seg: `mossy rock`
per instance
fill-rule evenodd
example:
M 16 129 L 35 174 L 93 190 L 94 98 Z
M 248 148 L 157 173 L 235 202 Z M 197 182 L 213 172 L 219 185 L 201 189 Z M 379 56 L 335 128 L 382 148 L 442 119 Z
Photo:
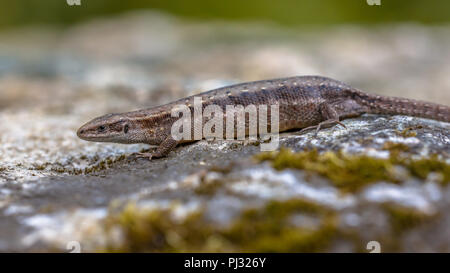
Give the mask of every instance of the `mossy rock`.
M 450 164 L 448 164 L 434 155 L 428 158 L 416 159 L 412 159 L 401 155 L 399 151 L 408 151 L 408 146 L 403 144 L 399 145 L 385 145 L 385 149 L 391 150 L 390 157 L 386 159 L 373 157 L 362 154 L 349 155 L 341 151 L 320 153 L 316 150 L 311 150 L 296 152 L 286 148 L 281 148 L 280 151 L 260 153 L 254 157 L 258 161 L 269 161 L 275 169 L 280 170 L 290 168 L 304 170 L 310 173 L 316 173 L 327 178 L 337 187 L 344 191 L 350 192 L 354 192 L 371 183 L 379 181 L 385 181 L 393 183 L 398 183 L 402 182 L 399 176 L 396 172 L 396 166 L 401 166 L 408 170 L 410 176 L 419 178 L 423 180 L 427 178 L 430 173 L 437 173 L 441 175 L 441 182 L 446 185 L 450 180 Z
M 171 209 L 155 209 L 151 210 L 139 209 L 134 205 L 128 205 L 119 213 L 110 215 L 105 222 L 105 228 L 106 234 L 112 234 L 118 230 L 124 238 L 119 244 L 110 242 L 102 251 L 119 252 L 268 252 L 302 252 L 321 251 L 327 247 L 336 233 L 336 215 L 332 210 L 304 200 L 295 199 L 284 201 L 271 201 L 260 208 L 245 209 L 236 219 L 226 226 L 219 226 L 206 221 L 202 211 L 191 213 L 181 220 L 173 218 Z M 307 228 L 293 224 L 290 218 L 299 213 L 318 217 L 319 225 L 315 228 Z

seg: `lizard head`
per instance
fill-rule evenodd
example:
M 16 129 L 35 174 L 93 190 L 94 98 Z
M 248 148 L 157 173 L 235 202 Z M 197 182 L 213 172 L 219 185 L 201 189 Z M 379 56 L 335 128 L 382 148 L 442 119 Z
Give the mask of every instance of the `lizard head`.
M 108 114 L 94 119 L 85 124 L 79 128 L 77 132 L 77 136 L 83 140 L 99 142 L 129 143 L 137 143 L 135 141 L 136 129 L 133 123 L 128 119 L 124 116 L 119 114 Z

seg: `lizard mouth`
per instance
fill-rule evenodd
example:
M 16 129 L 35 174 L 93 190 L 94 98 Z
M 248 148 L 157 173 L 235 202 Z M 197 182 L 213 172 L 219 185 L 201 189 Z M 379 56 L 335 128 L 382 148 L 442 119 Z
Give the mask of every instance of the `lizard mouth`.
M 77 132 L 77 136 L 80 138 L 83 138 L 84 136 L 85 130 L 83 128 L 79 128 Z
M 80 139 L 88 141 L 103 142 L 107 142 L 111 141 L 111 136 L 104 136 L 96 134 L 92 134 L 87 131 L 84 129 L 80 128 L 77 132 L 77 135 Z
M 84 128 L 84 126 L 78 129 L 77 134 L 77 136 L 81 139 L 86 140 L 88 141 L 93 140 L 97 137 L 95 137 L 91 134 L 90 134 L 88 129 Z
M 103 140 L 105 137 L 94 132 L 93 131 L 91 128 L 88 128 L 88 125 L 84 125 L 78 129 L 76 135 L 81 139 L 88 141 L 103 141 Z

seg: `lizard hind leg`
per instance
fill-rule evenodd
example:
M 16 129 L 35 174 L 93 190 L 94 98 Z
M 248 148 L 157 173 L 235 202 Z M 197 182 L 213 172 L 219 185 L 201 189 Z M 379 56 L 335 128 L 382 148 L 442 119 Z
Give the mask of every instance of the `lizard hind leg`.
M 344 124 L 340 122 L 338 113 L 336 111 L 332 106 L 327 103 L 321 103 L 319 107 L 320 114 L 321 114 L 324 121 L 323 121 L 316 125 L 311 126 L 301 129 L 298 133 L 298 134 L 302 134 L 308 131 L 316 129 L 316 134 L 322 129 L 331 127 L 338 124 L 345 128 L 347 127 Z

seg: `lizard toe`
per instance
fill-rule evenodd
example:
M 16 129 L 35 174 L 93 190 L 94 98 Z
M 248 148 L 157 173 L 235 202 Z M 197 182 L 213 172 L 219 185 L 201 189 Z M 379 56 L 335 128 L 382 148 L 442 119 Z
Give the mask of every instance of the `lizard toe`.
M 152 153 L 137 153 L 136 156 L 136 158 L 146 158 L 150 160 L 152 159 L 153 155 Z

